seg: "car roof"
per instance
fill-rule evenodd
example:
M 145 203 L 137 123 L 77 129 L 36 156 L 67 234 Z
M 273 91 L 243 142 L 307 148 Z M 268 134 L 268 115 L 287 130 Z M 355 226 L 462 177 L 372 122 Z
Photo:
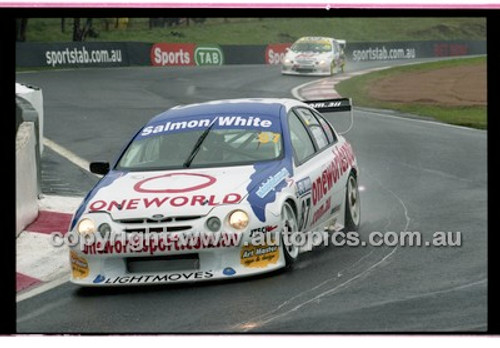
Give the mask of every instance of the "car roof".
M 169 119 L 196 116 L 201 115 L 224 114 L 230 114 L 245 117 L 246 115 L 251 116 L 265 115 L 268 116 L 280 117 L 283 106 L 287 112 L 291 107 L 299 105 L 304 106 L 308 106 L 297 100 L 289 98 L 241 98 L 239 99 L 233 99 L 217 100 L 208 102 L 176 106 L 152 118 L 148 123 L 157 123 Z

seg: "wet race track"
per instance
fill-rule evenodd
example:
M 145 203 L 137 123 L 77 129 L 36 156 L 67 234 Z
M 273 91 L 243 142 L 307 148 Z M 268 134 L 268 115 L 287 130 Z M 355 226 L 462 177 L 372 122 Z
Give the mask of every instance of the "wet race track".
M 346 135 L 356 153 L 360 169 L 362 223 L 359 233 L 365 242 L 372 231 L 420 231 L 424 241 L 431 241 L 434 231 L 462 232 L 462 247 L 410 247 L 406 246 L 322 247 L 301 255 L 292 272 L 281 272 L 246 279 L 190 285 L 171 285 L 125 288 L 83 289 L 68 283 L 17 303 L 17 328 L 19 332 L 116 333 L 151 332 L 163 333 L 220 332 L 319 332 L 482 331 L 487 329 L 487 173 L 486 132 L 398 117 L 393 113 L 355 108 L 354 128 Z M 122 68 L 51 71 L 17 74 L 17 81 L 37 85 L 43 89 L 45 112 L 44 132 L 46 137 L 88 161 L 111 160 L 134 133 L 151 117 L 175 105 L 219 99 L 246 97 L 291 97 L 290 90 L 317 77 L 281 76 L 279 67 L 254 65 L 188 68 Z M 43 161 L 45 178 L 44 193 L 83 196 L 98 179 L 46 148 Z M 339 130 L 346 129 L 349 120 L 347 115 L 325 114 Z M 345 71 L 361 70 L 377 64 L 349 64 Z

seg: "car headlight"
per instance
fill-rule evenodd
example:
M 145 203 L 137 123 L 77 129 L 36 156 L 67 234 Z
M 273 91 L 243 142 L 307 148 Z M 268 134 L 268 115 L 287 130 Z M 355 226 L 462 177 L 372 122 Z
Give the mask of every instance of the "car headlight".
M 327 62 L 325 60 L 321 60 L 319 63 L 319 65 L 323 65 Z
M 83 218 L 85 219 L 80 220 L 77 226 L 77 232 L 82 235 L 89 235 L 95 233 L 96 231 L 95 223 L 91 219 L 87 218 Z
M 211 231 L 213 232 L 217 232 L 220 228 L 221 226 L 221 222 L 219 218 L 217 217 L 211 217 L 207 220 L 206 224 L 207 228 Z
M 290 64 L 291 62 L 291 60 L 289 59 L 284 59 L 284 64 Z
M 242 210 L 236 210 L 232 212 L 229 215 L 228 221 L 231 226 L 236 229 L 243 229 L 247 227 L 249 222 L 249 218 L 247 213 Z
M 105 237 L 105 236 L 110 234 L 112 230 L 111 231 L 111 226 L 107 223 L 103 223 L 99 225 L 98 230 L 101 235 L 101 236 Z

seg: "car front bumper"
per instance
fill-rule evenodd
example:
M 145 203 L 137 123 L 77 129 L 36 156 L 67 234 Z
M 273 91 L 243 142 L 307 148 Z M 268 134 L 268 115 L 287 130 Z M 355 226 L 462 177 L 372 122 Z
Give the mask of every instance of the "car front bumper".
M 204 244 L 205 239 L 194 240 L 192 236 L 211 235 L 205 226 L 205 218 L 193 224 L 193 231 L 199 231 L 199 235 L 191 231 L 167 233 L 167 239 L 150 239 L 151 235 L 137 243 L 132 243 L 124 233 L 110 234 L 115 237 L 85 245 L 78 245 L 70 248 L 71 282 L 83 286 L 121 286 L 193 282 L 249 276 L 273 271 L 286 266 L 281 243 L 274 245 L 268 243 L 252 245 L 252 231 L 271 229 L 275 232 L 282 230 L 280 217 L 267 213 L 267 221 L 262 223 L 252 216 L 246 229 L 241 232 L 227 229 L 223 223 L 218 241 L 212 240 Z M 225 217 L 230 209 L 221 207 L 217 213 Z M 110 218 L 100 214 L 95 220 L 103 219 L 109 222 Z M 112 231 L 123 230 L 123 226 L 113 225 Z M 186 244 L 187 239 L 191 244 Z
M 322 76 L 330 76 L 331 74 L 330 65 L 316 65 L 316 64 L 304 66 L 296 64 L 283 64 L 281 72 L 286 75 L 299 75 Z

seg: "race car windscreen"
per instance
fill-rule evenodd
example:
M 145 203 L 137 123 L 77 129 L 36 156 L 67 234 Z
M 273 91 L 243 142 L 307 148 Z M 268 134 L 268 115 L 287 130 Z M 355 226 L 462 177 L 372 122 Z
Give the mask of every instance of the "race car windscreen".
M 294 52 L 317 52 L 322 53 L 329 52 L 332 50 L 332 46 L 328 43 L 305 42 L 304 42 L 299 42 L 292 45 L 291 50 Z
M 274 160 L 280 158 L 282 153 L 282 145 L 281 132 L 264 131 L 260 129 L 231 129 L 223 128 L 210 130 L 190 164 L 190 167 L 210 167 L 240 165 L 252 164 L 258 161 Z M 200 129 L 173 133 L 162 134 L 158 136 L 138 137 L 131 143 L 117 165 L 117 169 L 130 170 L 146 170 L 179 169 L 184 167 L 185 162 L 190 156 L 193 149 L 204 130 Z

